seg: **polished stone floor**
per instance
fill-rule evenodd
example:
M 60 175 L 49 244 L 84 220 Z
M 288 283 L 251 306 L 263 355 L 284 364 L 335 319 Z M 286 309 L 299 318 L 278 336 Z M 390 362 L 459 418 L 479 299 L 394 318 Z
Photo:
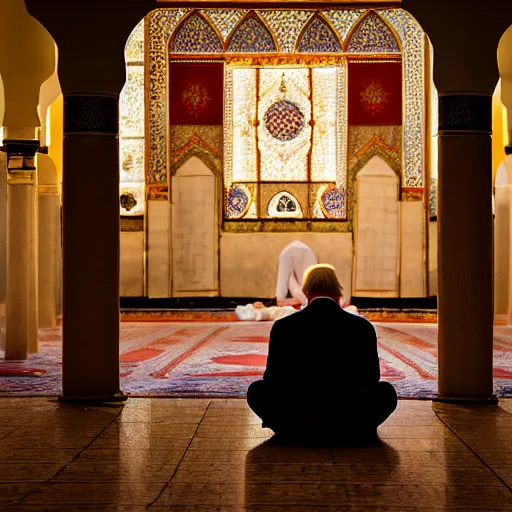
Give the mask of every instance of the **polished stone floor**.
M 2 398 L 0 402 L 0 510 L 25 511 L 138 511 L 149 510 L 210 511 L 252 510 L 262 512 L 277 511 L 432 511 L 453 510 L 481 512 L 512 510 L 512 399 L 503 399 L 498 406 L 467 407 L 433 404 L 428 401 L 400 401 L 397 411 L 379 431 L 382 445 L 356 448 L 306 448 L 279 446 L 268 441 L 271 435 L 248 409 L 244 400 L 176 399 L 130 399 L 126 404 L 103 407 L 63 405 L 51 398 Z

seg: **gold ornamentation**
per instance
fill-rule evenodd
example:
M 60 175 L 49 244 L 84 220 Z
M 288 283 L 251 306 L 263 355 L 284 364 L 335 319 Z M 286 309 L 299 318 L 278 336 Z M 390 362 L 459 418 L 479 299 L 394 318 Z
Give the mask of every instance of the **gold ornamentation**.
M 409 187 L 422 187 L 424 182 L 425 129 L 424 115 L 425 105 L 425 34 L 416 20 L 404 9 L 384 9 L 376 12 L 388 22 L 397 35 L 402 47 L 404 92 L 403 97 L 403 166 L 403 183 Z
M 379 81 L 375 80 L 366 85 L 364 90 L 359 93 L 361 97 L 360 101 L 363 105 L 365 110 L 369 112 L 373 115 L 381 113 L 389 102 L 388 98 L 389 94 L 383 87 Z
M 162 201 L 168 199 L 168 185 L 157 184 L 159 185 L 146 185 L 146 196 L 147 200 L 155 200 Z
M 222 177 L 222 127 L 218 126 L 175 125 L 171 127 L 170 169 L 169 170 L 171 177 L 190 157 L 195 156 L 202 160 L 209 169 L 216 175 Z
M 312 220 L 292 219 L 290 220 L 275 220 L 253 221 L 240 220 L 224 221 L 222 227 L 222 231 L 234 233 L 255 232 L 339 232 L 352 232 L 352 221 L 342 221 Z
M 346 62 L 346 57 L 343 55 L 336 56 L 304 55 L 281 55 L 275 56 L 253 55 L 234 55 L 225 55 L 225 62 L 233 67 L 237 66 L 244 67 L 271 67 L 275 66 L 290 67 L 311 67 L 330 66 Z
M 182 100 L 184 105 L 192 116 L 198 117 L 208 106 L 212 98 L 211 97 L 208 90 L 201 84 L 189 84 L 185 91 L 182 94 Z
M 401 200 L 405 202 L 422 201 L 424 194 L 424 189 L 421 187 L 402 187 L 401 192 Z
M 386 155 L 388 160 L 389 159 L 394 162 L 394 166 L 391 167 L 396 168 L 400 166 L 400 148 L 396 146 L 387 145 L 380 134 L 376 134 L 358 151 L 354 155 L 360 160 L 367 152 L 375 148 L 379 148 L 380 151 Z

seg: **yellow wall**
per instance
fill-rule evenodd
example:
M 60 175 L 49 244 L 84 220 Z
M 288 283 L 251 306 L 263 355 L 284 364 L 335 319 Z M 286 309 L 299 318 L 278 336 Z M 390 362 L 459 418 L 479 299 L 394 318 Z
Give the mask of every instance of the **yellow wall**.
M 63 98 L 62 94 L 49 106 L 50 116 L 50 125 L 47 129 L 50 135 L 50 143 L 48 152 L 54 163 L 57 169 L 58 183 L 62 183 L 63 153 Z
M 492 142 L 492 158 L 493 184 L 499 165 L 503 162 L 505 155 L 504 148 L 508 143 L 508 132 L 507 111 L 501 102 L 501 81 L 499 81 L 494 92 L 492 100 L 492 127 L 493 131 Z

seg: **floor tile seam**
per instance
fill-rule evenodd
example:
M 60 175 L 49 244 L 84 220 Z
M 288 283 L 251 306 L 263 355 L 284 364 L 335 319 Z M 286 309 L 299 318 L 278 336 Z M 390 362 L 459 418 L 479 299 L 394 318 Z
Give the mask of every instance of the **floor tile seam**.
M 193 435 L 189 443 L 185 449 L 172 474 L 170 478 L 162 487 L 160 491 L 156 497 L 148 504 L 147 503 L 146 509 L 148 509 L 158 501 L 162 495 L 164 491 L 168 488 L 177 472 L 180 465 L 184 459 L 191 445 L 200 426 L 202 421 L 206 415 L 210 407 L 212 402 L 210 401 L 207 406 L 200 421 L 199 422 Z
M 438 414 L 440 420 L 455 436 L 481 463 L 485 467 L 495 476 L 510 493 L 512 493 L 512 487 L 492 468 L 490 464 L 487 464 L 479 454 L 460 436 L 454 428 L 450 426 L 448 422 L 444 420 L 442 416 Z
M 72 459 L 65 462 L 49 480 L 56 477 L 63 472 L 68 465 L 69 464 L 76 461 L 80 455 L 98 439 L 115 421 L 121 414 L 124 408 L 124 404 L 119 410 L 105 426 L 99 431 L 97 435 L 91 438 L 89 443 L 83 447 L 74 455 Z
M 286 485 L 309 486 L 334 486 L 338 487 L 349 486 L 383 487 L 396 488 L 408 487 L 437 488 L 442 485 L 447 485 L 440 481 L 436 481 L 421 483 L 417 483 L 410 481 L 403 481 L 394 483 L 390 482 L 380 482 L 376 481 L 372 482 L 361 480 L 353 480 L 340 482 L 335 480 L 326 481 L 312 480 L 291 480 L 281 480 L 275 481 L 258 480 L 250 483 L 257 486 L 271 484 L 274 486 Z M 200 485 L 208 485 L 217 486 L 245 484 L 245 479 L 235 480 L 220 481 L 182 480 L 174 480 L 171 485 L 175 484 Z M 499 483 L 494 484 L 473 482 L 470 484 L 450 484 L 448 488 L 468 488 L 503 489 L 503 486 Z M 68 483 L 84 483 L 72 481 Z M 134 482 L 125 482 L 129 484 Z
M 327 482 L 325 483 L 316 481 L 312 482 L 299 482 L 295 481 L 285 482 L 278 481 L 274 482 L 267 481 L 265 482 L 243 482 L 247 486 L 255 486 L 262 487 L 279 486 L 283 485 L 288 486 L 305 486 L 303 485 L 318 487 L 324 486 L 346 488 L 350 489 L 363 487 L 368 488 L 388 488 L 392 489 L 399 488 L 428 488 L 448 490 L 452 488 L 462 488 L 473 489 L 476 485 L 472 483 L 462 484 L 454 484 L 438 483 L 434 482 L 422 483 L 387 482 L 371 483 L 339 482 Z M 221 486 L 239 486 L 242 482 L 238 481 L 228 482 L 221 484 L 210 482 L 177 482 L 170 482 L 171 486 L 179 485 L 180 486 L 187 485 L 220 487 Z M 498 484 L 492 485 L 482 484 L 477 487 L 493 488 L 506 490 Z

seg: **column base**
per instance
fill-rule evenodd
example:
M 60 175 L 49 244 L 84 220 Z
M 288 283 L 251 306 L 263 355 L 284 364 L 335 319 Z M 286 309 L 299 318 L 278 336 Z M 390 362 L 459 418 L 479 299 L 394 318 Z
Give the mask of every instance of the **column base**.
M 449 397 L 439 396 L 432 399 L 432 403 L 440 403 L 462 405 L 498 405 L 498 397 L 494 394 L 487 398 L 477 398 L 455 397 Z
M 121 391 L 111 396 L 75 396 L 77 397 L 59 395 L 58 398 L 59 402 L 63 403 L 80 404 L 98 404 L 109 403 L 124 402 L 128 400 L 128 396 L 125 392 Z

